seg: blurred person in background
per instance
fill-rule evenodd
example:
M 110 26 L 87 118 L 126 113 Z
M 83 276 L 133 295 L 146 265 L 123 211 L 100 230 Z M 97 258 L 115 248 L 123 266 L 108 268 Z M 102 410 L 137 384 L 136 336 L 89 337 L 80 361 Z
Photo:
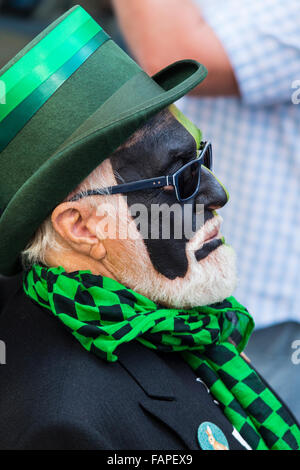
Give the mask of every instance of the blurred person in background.
M 223 231 L 229 243 L 235 246 L 238 256 L 240 282 L 236 294 L 255 316 L 257 329 L 252 337 L 247 351 L 253 363 L 288 403 L 296 415 L 300 416 L 300 402 L 298 398 L 300 378 L 296 347 L 300 339 L 299 239 L 300 213 L 300 108 L 296 87 L 300 77 L 300 20 L 298 0 L 229 0 L 225 3 L 215 0 L 112 0 L 123 33 L 133 55 L 148 73 L 152 74 L 173 61 L 188 58 L 199 60 L 208 68 L 208 79 L 178 104 L 182 110 L 201 128 L 208 139 L 212 140 L 217 156 L 216 171 L 231 193 L 231 203 L 224 209 L 225 221 Z

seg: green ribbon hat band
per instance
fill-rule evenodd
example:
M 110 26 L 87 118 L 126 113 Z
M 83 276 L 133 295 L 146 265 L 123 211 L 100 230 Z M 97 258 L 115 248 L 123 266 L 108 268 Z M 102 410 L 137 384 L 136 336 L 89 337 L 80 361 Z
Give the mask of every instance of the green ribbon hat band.
M 0 105 L 0 151 L 2 151 L 28 121 L 54 93 L 86 60 L 94 52 L 110 38 L 97 23 L 90 16 L 84 9 L 78 7 L 35 46 L 0 77 L 6 92 L 6 104 Z

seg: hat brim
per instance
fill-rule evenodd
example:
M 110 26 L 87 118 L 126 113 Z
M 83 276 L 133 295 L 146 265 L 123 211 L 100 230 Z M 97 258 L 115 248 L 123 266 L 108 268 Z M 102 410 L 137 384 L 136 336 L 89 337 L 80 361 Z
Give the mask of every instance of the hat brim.
M 21 270 L 20 255 L 39 226 L 59 203 L 106 158 L 154 115 L 186 94 L 204 80 L 207 74 L 206 68 L 194 60 L 184 60 L 170 65 L 151 78 L 143 72 L 139 73 L 122 87 L 89 118 L 53 156 L 35 172 L 17 192 L 5 210 L 0 220 L 0 273 L 8 276 L 13 275 Z

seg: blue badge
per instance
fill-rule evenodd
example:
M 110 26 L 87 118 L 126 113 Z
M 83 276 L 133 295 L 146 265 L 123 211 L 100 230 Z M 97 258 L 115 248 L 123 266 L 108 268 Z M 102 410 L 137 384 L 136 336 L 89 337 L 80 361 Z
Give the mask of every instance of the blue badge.
M 229 450 L 228 442 L 224 434 L 219 427 L 210 422 L 204 422 L 199 426 L 197 436 L 198 434 L 198 441 L 200 446 L 202 450 Z

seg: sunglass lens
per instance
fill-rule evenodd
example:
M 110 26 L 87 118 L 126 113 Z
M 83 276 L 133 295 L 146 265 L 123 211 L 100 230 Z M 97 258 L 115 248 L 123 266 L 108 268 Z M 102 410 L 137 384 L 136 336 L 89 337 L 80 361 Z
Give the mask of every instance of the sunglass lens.
M 193 194 L 197 191 L 199 183 L 200 166 L 199 162 L 194 162 L 185 168 L 178 176 L 178 187 L 179 197 L 183 200 L 190 198 Z
M 211 146 L 209 145 L 206 150 L 203 157 L 203 165 L 207 168 L 211 170 L 212 170 L 212 153 Z

